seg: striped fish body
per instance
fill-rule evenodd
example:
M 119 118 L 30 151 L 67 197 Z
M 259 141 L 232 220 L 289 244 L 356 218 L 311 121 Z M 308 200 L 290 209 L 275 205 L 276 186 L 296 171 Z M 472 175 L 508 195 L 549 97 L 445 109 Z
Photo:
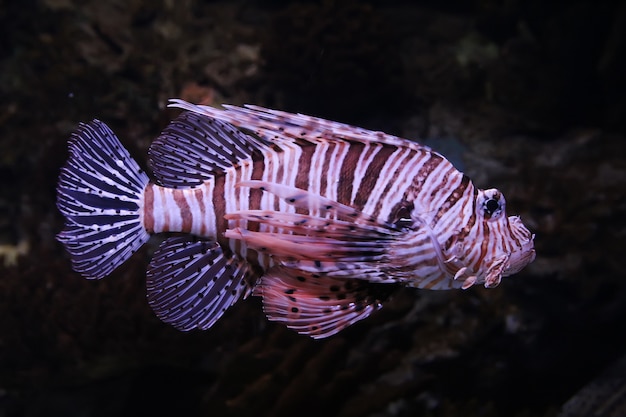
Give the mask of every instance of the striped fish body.
M 75 269 L 89 277 L 101 278 L 130 256 L 152 233 L 177 232 L 163 242 L 148 268 L 148 300 L 159 317 L 182 330 L 210 327 L 230 305 L 249 292 L 262 297 L 267 317 L 316 338 L 331 335 L 376 311 L 395 284 L 432 289 L 467 288 L 477 283 L 496 287 L 502 277 L 518 271 L 534 258 L 533 237 L 518 218 L 505 216 L 505 199 L 498 190 L 479 190 L 441 155 L 411 141 L 322 119 L 253 107 L 219 110 L 175 100 L 174 105 L 188 110 L 170 124 L 150 147 L 150 160 L 157 181 L 151 184 L 106 126 L 97 121 L 81 127 L 70 144 L 71 156 L 60 177 L 58 205 L 67 219 L 67 229 L 58 236 L 71 253 Z
M 265 149 L 224 172 L 192 188 L 172 188 L 151 184 L 146 187 L 143 206 L 144 226 L 150 233 L 183 232 L 215 240 L 265 272 L 273 266 L 275 257 L 280 257 L 283 264 L 290 255 L 279 250 L 262 250 L 269 236 L 287 234 L 279 237 L 293 243 L 294 236 L 315 234 L 328 237 L 327 224 L 329 220 L 343 222 L 336 226 L 376 224 L 384 229 L 376 237 L 397 248 L 397 255 L 390 253 L 391 248 L 385 247 L 385 257 L 375 260 L 376 276 L 370 276 L 369 281 L 419 283 L 421 287 L 437 284 L 443 287 L 457 285 L 438 259 L 442 254 L 438 251 L 452 235 L 451 231 L 441 227 L 443 222 L 432 221 L 432 225 L 419 224 L 414 228 L 411 213 L 419 201 L 417 222 L 423 222 L 426 217 L 441 216 L 445 205 L 451 206 L 445 213 L 456 220 L 461 214 L 462 206 L 454 204 L 453 199 L 465 197 L 472 198 L 473 188 L 467 178 L 454 169 L 447 160 L 425 148 L 392 146 L 379 143 L 355 143 L 323 140 L 318 143 L 302 140 Z M 310 260 L 331 263 L 324 269 L 337 268 L 328 274 L 345 275 L 347 270 L 361 265 L 344 265 L 340 268 L 335 265 L 331 255 L 311 256 Z M 291 197 L 308 199 L 317 198 L 318 202 L 289 202 Z M 313 250 L 317 254 L 321 245 L 317 243 L 314 248 L 299 248 L 298 252 Z M 325 204 L 336 204 L 345 210 L 325 209 Z M 450 199 L 448 189 L 456 189 L 455 197 Z M 184 115 L 182 119 L 194 119 L 194 115 Z M 306 221 L 299 229 L 296 223 Z M 318 227 L 310 226 L 317 220 Z

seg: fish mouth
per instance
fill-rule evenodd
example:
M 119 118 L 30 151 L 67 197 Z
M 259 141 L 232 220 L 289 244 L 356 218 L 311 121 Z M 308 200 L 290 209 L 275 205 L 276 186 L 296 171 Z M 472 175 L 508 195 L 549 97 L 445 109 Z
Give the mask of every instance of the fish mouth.
M 511 253 L 509 259 L 508 266 L 504 272 L 502 276 L 508 276 L 516 273 L 520 271 L 529 264 L 535 260 L 536 256 L 536 252 L 534 248 L 534 239 L 535 235 L 532 235 L 530 239 L 525 243 L 524 243 L 520 249 Z
M 509 254 L 508 264 L 502 276 L 508 276 L 516 273 L 520 271 L 529 264 L 535 260 L 536 254 L 534 247 L 535 234 L 532 234 L 524 224 L 519 216 L 510 216 L 509 220 L 511 227 L 511 233 L 521 244 Z

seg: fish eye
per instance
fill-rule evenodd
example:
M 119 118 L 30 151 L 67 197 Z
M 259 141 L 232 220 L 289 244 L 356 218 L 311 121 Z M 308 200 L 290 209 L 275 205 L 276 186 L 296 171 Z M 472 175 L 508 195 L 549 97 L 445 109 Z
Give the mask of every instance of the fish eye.
M 492 198 L 489 199 L 484 202 L 485 212 L 489 214 L 489 215 L 493 215 L 493 213 L 500 209 L 500 203 L 496 200 Z
M 480 192 L 478 198 L 478 205 L 477 207 L 483 215 L 485 219 L 492 220 L 498 219 L 505 213 L 505 201 L 504 197 L 500 191 L 496 189 L 489 189 Z

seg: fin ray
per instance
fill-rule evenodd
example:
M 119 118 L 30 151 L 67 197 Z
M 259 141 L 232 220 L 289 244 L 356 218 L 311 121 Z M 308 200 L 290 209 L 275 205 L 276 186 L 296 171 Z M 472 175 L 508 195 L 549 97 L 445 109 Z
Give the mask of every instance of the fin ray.
M 259 285 L 254 289 L 254 294 L 262 297 L 265 312 L 269 320 L 281 322 L 291 329 L 316 339 L 332 336 L 347 327 L 367 317 L 382 306 L 381 301 L 371 286 L 365 281 L 345 279 L 335 279 L 327 277 L 318 277 L 302 271 L 280 267 L 274 267 L 260 279 Z M 386 298 L 389 293 L 381 293 L 382 298 Z
M 148 302 L 158 317 L 163 321 L 172 325 L 180 330 L 186 331 L 196 328 L 204 330 L 212 326 L 232 304 L 236 302 L 247 289 L 246 278 L 249 270 L 245 263 L 225 255 L 217 242 L 205 240 L 193 240 L 189 237 L 180 237 L 171 237 L 164 241 L 154 255 L 148 269 L 147 280 Z
M 223 217 L 227 220 L 245 220 L 262 224 L 272 227 L 281 229 L 285 232 L 290 232 L 298 234 L 302 234 L 340 238 L 347 240 L 391 239 L 397 232 L 386 227 L 367 224 L 361 224 L 343 220 L 304 214 L 291 213 L 268 210 L 242 210 L 236 212 L 228 213 Z
M 236 239 L 244 242 L 250 247 L 260 252 L 266 252 L 279 259 L 284 258 L 291 261 L 296 260 L 309 260 L 319 263 L 336 263 L 381 262 L 387 257 L 387 245 L 385 240 L 373 240 L 367 241 L 334 239 L 329 237 L 320 237 L 280 233 L 253 232 L 243 229 L 237 228 L 227 230 L 224 236 L 230 239 Z
M 224 105 L 224 111 L 210 106 L 193 104 L 181 99 L 170 99 L 168 107 L 176 107 L 227 122 L 236 126 L 253 132 L 261 138 L 271 142 L 302 140 L 313 142 L 343 141 L 365 143 L 382 143 L 424 150 L 433 151 L 427 147 L 396 136 L 377 131 L 373 131 L 343 123 L 328 120 L 312 116 L 269 109 L 254 105 L 246 105 L 242 107 L 230 105 Z
M 102 122 L 95 120 L 89 123 L 81 124 L 69 142 L 70 157 L 61 171 L 57 188 L 57 206 L 66 219 L 65 228 L 57 237 L 70 253 L 74 270 L 91 279 L 98 279 L 104 277 L 126 260 L 141 246 L 148 240 L 149 236 L 141 223 L 140 208 L 143 191 L 148 182 L 148 177 L 123 147 L 113 132 Z
M 392 230 L 396 229 L 393 225 L 387 224 L 383 221 L 375 218 L 352 207 L 303 189 L 287 185 L 258 180 L 240 181 L 236 186 L 247 187 L 260 190 L 271 193 L 282 199 L 289 204 L 309 211 L 318 213 L 321 217 L 328 213 L 334 213 L 341 219 L 348 220 L 355 223 L 367 224 L 386 228 Z
M 150 163 L 159 184 L 169 187 L 189 187 L 198 185 L 219 172 L 239 164 L 242 160 L 249 159 L 253 153 L 263 147 L 260 141 L 240 131 L 228 123 L 190 112 L 184 112 L 169 124 L 152 144 L 149 150 Z

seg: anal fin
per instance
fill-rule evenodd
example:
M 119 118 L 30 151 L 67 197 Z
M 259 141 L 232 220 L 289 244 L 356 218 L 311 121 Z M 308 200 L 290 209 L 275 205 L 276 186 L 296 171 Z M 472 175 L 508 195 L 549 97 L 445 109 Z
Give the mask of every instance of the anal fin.
M 159 318 L 180 330 L 186 331 L 196 328 L 204 330 L 212 326 L 231 305 L 235 303 L 248 288 L 245 279 L 248 273 L 248 267 L 244 262 L 224 254 L 220 246 L 215 241 L 201 240 L 193 240 L 189 237 L 170 237 L 163 242 L 154 255 L 148 269 L 147 279 L 148 301 Z

